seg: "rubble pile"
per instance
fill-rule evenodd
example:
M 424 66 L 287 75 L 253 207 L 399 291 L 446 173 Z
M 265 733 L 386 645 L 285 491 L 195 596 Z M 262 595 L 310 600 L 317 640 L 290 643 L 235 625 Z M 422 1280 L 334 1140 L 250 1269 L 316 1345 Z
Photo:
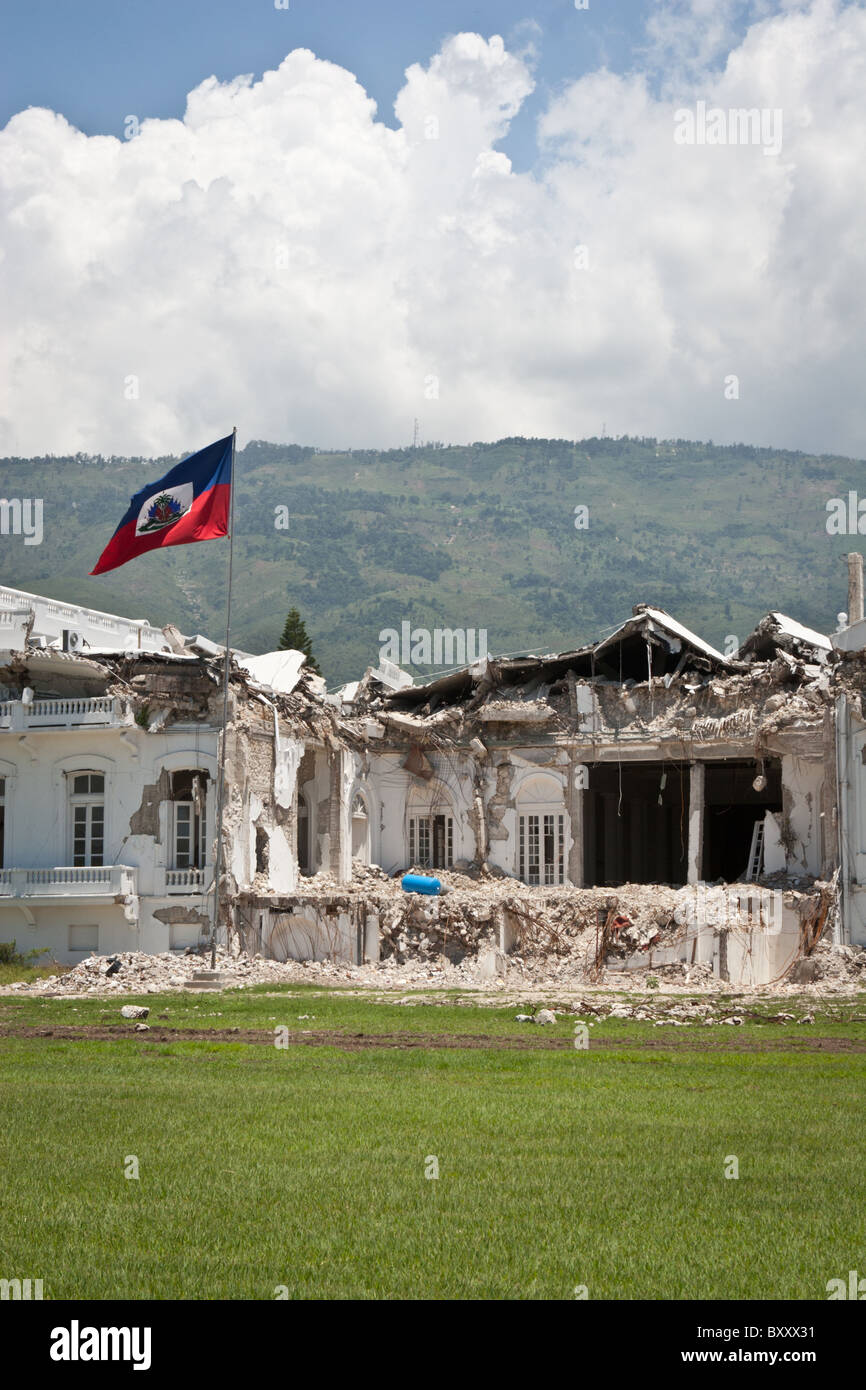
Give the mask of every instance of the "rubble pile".
M 423 987 L 517 990 L 527 987 L 580 991 L 590 985 L 627 994 L 657 987 L 663 992 L 729 993 L 731 985 L 713 975 L 711 964 L 698 962 L 653 963 L 653 952 L 690 941 L 696 930 L 694 889 L 632 884 L 613 889 L 529 888 L 508 877 L 479 882 L 455 869 L 439 875 L 448 892 L 439 898 L 407 893 L 377 867 L 356 865 L 353 884 L 339 886 L 325 874 L 304 883 L 327 899 L 336 892 L 380 914 L 380 963 L 358 966 L 336 961 L 280 961 L 242 951 L 237 937 L 229 950 L 218 946 L 215 963 L 228 988 L 312 981 L 394 990 Z M 193 977 L 209 959 L 209 951 L 153 954 L 137 952 L 87 958 L 65 973 L 9 988 L 19 992 L 61 995 L 148 994 L 194 987 Z M 866 949 L 833 945 L 823 939 L 796 961 L 785 977 L 767 987 L 770 991 L 832 993 L 866 985 Z M 829 886 L 815 882 L 807 894 L 792 889 L 784 896 L 808 924 Z M 705 887 L 701 901 L 703 913 L 712 915 L 716 896 L 720 918 L 724 910 L 723 890 Z
M 217 970 L 225 976 L 225 988 L 306 983 L 398 993 L 408 990 L 415 993 L 401 1003 L 414 1003 L 424 990 L 465 989 L 475 992 L 493 992 L 503 999 L 548 996 L 553 990 L 568 996 L 612 1000 L 607 1017 L 670 1019 L 670 1008 L 648 1004 L 648 992 L 659 1002 L 674 996 L 731 996 L 731 985 L 713 976 L 709 965 L 680 963 L 638 972 L 604 970 L 590 982 L 577 954 L 569 958 L 538 959 L 483 951 L 455 965 L 444 956 L 418 956 L 401 964 L 394 955 L 379 965 L 354 966 L 332 961 L 281 962 L 257 956 L 230 955 L 221 948 L 217 951 Z M 193 975 L 209 962 L 209 952 L 188 954 L 128 952 L 116 957 L 90 957 L 64 974 L 5 987 L 12 993 L 61 997 L 143 995 L 189 990 Z M 796 967 L 782 980 L 761 988 L 749 997 L 772 995 L 847 995 L 866 986 L 866 949 L 822 943 L 798 965 L 815 962 L 818 967 L 800 974 Z M 684 1017 L 697 1017 L 701 1004 L 683 1000 Z M 485 962 L 495 953 L 499 971 L 485 970 Z M 587 1003 L 585 1012 L 595 1013 L 602 1005 Z M 632 1005 L 628 996 L 640 996 Z
M 258 956 L 232 955 L 219 947 L 216 964 L 228 988 L 313 982 L 386 991 L 455 988 L 502 992 L 506 995 L 555 989 L 568 993 L 613 993 L 620 998 L 630 994 L 645 996 L 655 985 L 659 996 L 686 994 L 730 994 L 731 985 L 713 976 L 709 965 L 679 963 L 637 972 L 604 970 L 590 983 L 579 950 L 569 957 L 535 958 L 517 953 L 507 956 L 492 948 L 453 964 L 444 954 L 420 953 L 402 962 L 394 954 L 378 965 L 355 966 L 333 961 L 276 961 Z M 14 993 L 68 997 L 154 994 L 190 989 L 193 977 L 210 959 L 208 952 L 187 954 L 130 952 L 113 957 L 90 957 L 63 974 L 6 987 Z M 762 989 L 761 994 L 846 994 L 866 984 L 866 949 L 821 943 L 812 955 L 800 961 L 786 978 Z M 610 1016 L 638 1017 L 631 1005 L 624 1004 L 625 1013 Z M 493 955 L 497 957 L 495 971 L 487 968 Z
M 66 972 L 33 982 L 13 984 L 8 988 L 24 993 L 69 994 L 144 994 L 189 988 L 194 974 L 211 958 L 209 952 L 165 953 L 127 952 L 111 956 L 90 956 Z M 217 970 L 225 974 L 227 985 L 253 984 L 283 981 L 286 970 L 278 962 L 229 954 L 219 946 L 216 963 Z

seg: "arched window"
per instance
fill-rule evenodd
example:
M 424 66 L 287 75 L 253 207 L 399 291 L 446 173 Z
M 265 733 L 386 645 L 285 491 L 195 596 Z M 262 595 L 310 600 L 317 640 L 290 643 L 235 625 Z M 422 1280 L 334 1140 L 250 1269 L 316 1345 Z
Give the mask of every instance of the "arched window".
M 362 793 L 358 792 L 353 799 L 351 811 L 352 827 L 352 858 L 357 859 L 364 863 L 369 863 L 370 856 L 369 843 L 369 816 L 366 802 Z
M 105 799 L 105 776 L 102 772 L 76 771 L 69 775 L 68 784 L 72 826 L 72 864 L 76 867 L 102 866 L 104 861 Z
M 566 834 L 566 820 L 561 783 L 556 778 L 541 775 L 528 778 L 519 788 L 517 798 L 517 877 L 528 884 L 552 886 L 563 883 L 565 878 Z

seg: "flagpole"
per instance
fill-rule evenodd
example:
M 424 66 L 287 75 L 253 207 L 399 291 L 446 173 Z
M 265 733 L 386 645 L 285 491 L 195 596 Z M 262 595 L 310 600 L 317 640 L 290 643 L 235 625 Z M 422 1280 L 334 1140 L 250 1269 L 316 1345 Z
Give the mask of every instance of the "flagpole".
M 226 613 L 226 630 L 224 660 L 223 705 L 217 793 L 217 816 L 213 916 L 211 938 L 211 970 L 216 968 L 216 939 L 219 920 L 220 896 L 220 884 L 222 868 L 222 836 L 228 705 L 230 660 L 230 639 L 235 482 L 236 427 L 232 431 L 231 478 L 229 509 L 229 540 Z

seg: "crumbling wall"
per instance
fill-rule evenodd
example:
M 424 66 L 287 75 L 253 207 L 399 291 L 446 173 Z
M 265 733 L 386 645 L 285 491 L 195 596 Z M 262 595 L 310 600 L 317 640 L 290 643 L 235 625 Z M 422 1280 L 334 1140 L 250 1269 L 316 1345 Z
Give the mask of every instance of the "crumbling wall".
M 369 779 L 377 789 L 380 807 L 379 834 L 379 863 L 388 873 L 405 865 L 406 851 L 405 833 L 406 803 L 411 781 L 409 775 L 401 766 L 403 755 L 397 752 L 377 752 L 370 755 L 370 768 Z
M 322 904 L 306 902 L 288 911 L 271 912 L 265 945 L 268 955 L 277 960 L 320 961 L 326 960 L 359 963 L 358 957 L 357 912 L 337 910 Z
M 145 784 L 142 788 L 142 793 L 140 805 L 130 818 L 129 823 L 130 834 L 134 836 L 149 836 L 155 841 L 160 840 L 160 806 L 171 797 L 171 773 L 163 767 L 157 781 Z
M 783 815 L 782 838 L 786 853 L 786 867 L 792 875 L 803 871 L 818 878 L 822 870 L 822 838 L 821 833 L 822 789 L 825 771 L 823 761 L 808 759 L 792 754 L 782 756 Z
M 494 780 L 494 788 L 487 802 L 487 815 L 488 837 L 491 859 L 505 869 L 505 864 L 499 861 L 498 854 L 502 845 L 507 844 L 509 837 L 508 829 L 503 823 L 506 812 L 513 807 L 512 786 L 514 766 L 506 754 L 498 761 L 490 774 Z

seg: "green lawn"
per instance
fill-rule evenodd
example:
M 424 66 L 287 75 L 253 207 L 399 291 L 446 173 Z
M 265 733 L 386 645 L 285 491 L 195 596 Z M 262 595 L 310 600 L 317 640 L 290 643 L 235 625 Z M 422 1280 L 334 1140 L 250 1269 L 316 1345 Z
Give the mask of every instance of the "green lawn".
M 3 1276 L 43 1278 L 47 1298 L 271 1298 L 282 1284 L 292 1297 L 573 1298 L 575 1285 L 587 1285 L 590 1298 L 826 1298 L 826 1280 L 866 1267 L 863 1114 L 866 1055 L 798 1051 L 800 1038 L 864 1036 L 864 1027 L 820 1017 L 816 1024 L 783 1030 L 791 1046 L 780 1053 L 676 1051 L 684 1035 L 724 1034 L 727 1048 L 780 1034 L 779 1026 L 672 1030 L 610 1021 L 594 1028 L 588 1051 L 417 1050 L 276 1047 L 228 1041 L 156 1041 L 144 1033 L 111 1042 L 0 1037 L 0 1248 Z M 295 988 L 282 993 L 152 997 L 150 1022 L 156 1026 L 342 1028 L 349 1032 L 405 1031 L 569 1036 L 574 1024 L 565 1018 L 548 1030 L 513 1023 L 516 1010 L 447 1003 L 409 1007 Z M 2 1000 L 0 1025 L 115 1023 L 124 1000 Z M 630 1037 L 628 1048 L 608 1052 L 594 1044 L 606 1036 Z M 723 1176 L 728 1155 L 739 1158 L 739 1180 Z M 129 1154 L 139 1161 L 139 1180 L 123 1177 Z M 427 1157 L 438 1159 L 439 1179 L 424 1177 Z

